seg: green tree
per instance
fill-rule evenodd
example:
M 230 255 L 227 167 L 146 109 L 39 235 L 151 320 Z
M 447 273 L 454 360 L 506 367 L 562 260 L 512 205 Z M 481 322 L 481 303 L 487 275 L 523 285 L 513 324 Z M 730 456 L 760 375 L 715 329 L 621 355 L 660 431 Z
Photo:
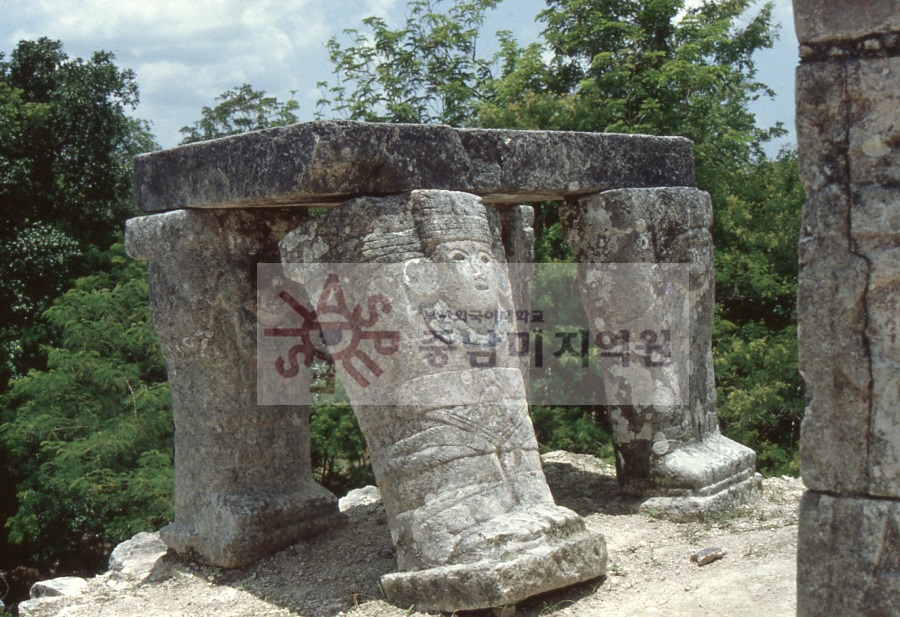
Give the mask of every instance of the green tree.
M 62 295 L 45 314 L 48 327 L 58 335 L 59 344 L 47 347 L 47 370 L 33 370 L 15 381 L 2 400 L 0 446 L 7 455 L 17 490 L 18 509 L 6 523 L 11 541 L 25 549 L 33 565 L 66 571 L 90 571 L 104 564 L 109 548 L 140 530 L 153 530 L 172 518 L 172 430 L 165 370 L 150 319 L 145 266 L 126 257 L 120 244 L 89 259 L 101 273 L 79 279 L 73 288 Z
M 87 60 L 67 56 L 60 42 L 43 38 L 33 41 L 21 41 L 8 56 L 0 52 L 0 396 L 7 390 L 9 379 L 47 366 L 45 350 L 61 332 L 41 316 L 77 277 L 109 267 L 108 260 L 96 258 L 97 248 L 106 248 L 120 236 L 123 223 L 131 211 L 131 156 L 156 147 L 146 124 L 127 115 L 139 100 L 134 73 L 117 68 L 113 54 L 97 51 Z M 0 447 L 0 520 L 8 521 L 18 512 L 17 487 L 34 470 L 23 460 L 13 458 L 13 443 Z M 9 546 L 6 527 L 0 530 L 0 569 L 30 562 L 32 545 Z M 4 429 L 11 417 L 3 410 Z M 41 407 L 31 406 L 31 410 L 38 415 Z M 56 393 L 61 401 L 68 393 Z
M 181 143 L 185 144 L 212 139 L 295 123 L 299 120 L 294 113 L 300 106 L 294 98 L 282 103 L 275 97 L 266 96 L 265 92 L 255 90 L 247 83 L 219 94 L 215 100 L 219 102 L 214 108 L 203 107 L 200 119 L 191 126 L 181 127 L 180 132 L 185 136 Z
M 717 207 L 726 198 L 731 175 L 738 174 L 755 159 L 763 156 L 762 144 L 785 131 L 780 125 L 766 129 L 758 127 L 748 105 L 754 99 L 774 93 L 757 79 L 753 53 L 770 46 L 777 35 L 771 19 L 772 4 L 766 4 L 754 15 L 750 15 L 751 0 L 705 1 L 697 7 L 686 8 L 683 0 L 547 0 L 548 8 L 537 17 L 546 24 L 544 40 L 522 49 L 506 34 L 498 57 L 503 74 L 493 85 L 494 95 L 479 109 L 478 124 L 487 127 L 568 130 L 683 136 L 693 141 L 697 187 L 710 192 Z M 564 258 L 555 208 L 540 211 L 537 219 L 556 241 L 549 246 L 548 257 Z
M 408 4 L 408 16 L 404 28 L 391 30 L 383 19 L 374 16 L 363 19 L 363 29 L 346 29 L 342 34 L 349 40 L 345 47 L 334 37 L 327 44 L 336 79 L 335 84 L 320 83 L 319 117 L 332 112 L 346 119 L 374 122 L 409 122 L 442 123 L 459 126 L 472 124 L 480 105 L 487 100 L 493 78 L 490 59 L 479 58 L 477 44 L 486 11 L 495 8 L 502 0 L 475 0 L 452 2 L 445 12 L 437 9 L 447 5 L 439 0 L 411 0 Z
M 362 30 L 346 30 L 346 44 L 334 38 L 329 44 L 336 85 L 325 86 L 319 115 L 329 111 L 351 119 L 402 122 L 441 122 L 461 126 L 638 133 L 683 136 L 693 140 L 697 186 L 711 193 L 716 215 L 717 298 L 716 356 L 721 414 L 726 433 L 757 448 L 764 471 L 792 471 L 802 398 L 796 364 L 794 302 L 800 205 L 803 198 L 796 179 L 796 158 L 788 154 L 773 162 L 765 159 L 762 144 L 785 133 L 781 126 L 757 127 L 749 102 L 774 93 L 757 79 L 754 53 L 771 45 L 777 36 L 770 3 L 752 12 L 752 0 L 707 0 L 687 8 L 685 0 L 549 0 L 537 19 L 545 24 L 542 40 L 523 47 L 507 32 L 498 33 L 499 52 L 490 60 L 478 56 L 476 47 L 484 14 L 498 3 L 489 1 L 412 0 L 406 26 L 393 31 L 375 17 L 364 21 Z M 536 258 L 540 261 L 571 261 L 571 250 L 564 244 L 555 205 L 541 205 L 535 209 Z M 591 413 L 549 407 L 532 410 L 545 442 L 566 441 L 570 434 L 586 435 L 573 427 Z
M 133 155 L 156 147 L 145 124 L 125 114 L 139 103 L 134 73 L 116 67 L 112 53 L 96 51 L 88 61 L 68 58 L 60 42 L 44 38 L 34 41 L 21 41 L 7 59 L 0 52 L 0 307 L 0 392 L 11 375 L 41 363 L 37 344 L 44 334 L 38 322 L 42 312 L 74 278 L 87 273 L 86 255 L 91 247 L 105 248 L 114 242 L 131 210 L 131 159 Z
M 360 431 L 354 412 L 349 404 L 318 404 L 312 408 L 310 426 L 311 438 L 311 457 L 314 476 L 325 487 L 339 494 L 344 494 L 350 489 L 373 483 L 374 476 L 371 470 L 365 441 Z
M 733 178 L 730 193 L 717 209 L 714 234 L 716 247 L 717 309 L 714 336 L 714 351 L 719 411 L 725 433 L 757 450 L 759 466 L 766 473 L 799 474 L 798 444 L 800 423 L 804 407 L 803 388 L 797 361 L 796 296 L 798 269 L 797 249 L 804 196 L 799 178 L 796 152 L 785 151 L 775 160 L 760 160 Z

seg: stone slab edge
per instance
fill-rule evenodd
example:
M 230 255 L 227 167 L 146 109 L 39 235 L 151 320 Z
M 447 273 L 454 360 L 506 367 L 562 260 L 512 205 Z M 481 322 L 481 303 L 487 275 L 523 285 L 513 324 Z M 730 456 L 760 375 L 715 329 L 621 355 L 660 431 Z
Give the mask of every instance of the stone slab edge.
M 644 514 L 676 522 L 690 522 L 702 520 L 707 516 L 730 509 L 757 499 L 761 495 L 762 487 L 762 475 L 757 473 L 753 473 L 748 477 L 742 479 L 714 494 L 705 496 L 688 495 L 684 496 L 662 496 L 652 497 L 641 503 L 639 510 Z
M 519 131 L 493 129 L 457 129 L 440 125 L 390 124 L 347 122 L 307 122 L 140 155 L 134 159 L 135 205 L 144 212 L 159 212 L 185 208 L 223 208 L 333 205 L 358 196 L 381 196 L 421 189 L 457 190 L 478 194 L 490 203 L 520 203 L 553 200 L 617 188 L 692 185 L 694 180 L 691 142 L 685 138 L 575 132 Z
M 840 41 L 849 41 L 900 31 L 900 13 L 895 0 L 793 0 L 794 22 L 798 39 L 801 44 L 817 44 Z
M 589 530 L 584 530 L 566 539 L 558 539 L 549 549 L 526 553 L 508 561 L 498 562 L 486 561 L 433 568 L 428 570 L 390 573 L 381 577 L 381 584 L 388 600 L 399 607 L 406 608 L 414 605 L 416 610 L 451 612 L 465 610 L 477 610 L 513 604 L 542 593 L 588 581 L 605 575 L 608 555 L 605 541 L 602 535 Z

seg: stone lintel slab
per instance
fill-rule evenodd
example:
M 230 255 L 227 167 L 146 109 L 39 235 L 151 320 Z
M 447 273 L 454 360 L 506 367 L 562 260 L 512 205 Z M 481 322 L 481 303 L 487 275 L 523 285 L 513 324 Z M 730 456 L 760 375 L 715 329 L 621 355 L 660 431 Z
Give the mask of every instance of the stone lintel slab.
M 135 204 L 143 212 L 159 212 L 184 208 L 236 208 L 334 205 L 358 196 L 384 196 L 420 189 L 442 189 L 475 193 L 489 203 L 523 203 L 562 199 L 566 197 L 628 187 L 689 186 L 693 184 L 693 160 L 690 140 L 676 137 L 568 132 L 459 129 L 436 125 L 359 123 L 342 121 L 302 123 L 140 155 L 135 160 Z
M 836 41 L 847 41 L 874 35 L 900 31 L 900 11 L 898 11 L 896 0 L 793 0 L 794 20 L 797 37 L 801 44 L 812 44 Z

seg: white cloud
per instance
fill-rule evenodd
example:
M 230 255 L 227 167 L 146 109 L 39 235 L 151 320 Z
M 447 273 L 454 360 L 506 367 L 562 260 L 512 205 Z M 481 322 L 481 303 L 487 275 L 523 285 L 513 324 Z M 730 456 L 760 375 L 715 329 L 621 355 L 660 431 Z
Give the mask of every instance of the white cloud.
M 40 30 L 53 32 L 68 39 L 86 39 L 101 41 L 126 37 L 142 42 L 190 40 L 205 36 L 210 33 L 237 34 L 254 37 L 264 31 L 266 26 L 275 23 L 287 27 L 309 24 L 305 16 L 314 0 L 192 0 L 188 3 L 184 0 L 30 0 L 32 17 L 40 20 Z
M 163 146 L 170 147 L 181 141 L 177 129 L 198 119 L 203 105 L 213 105 L 215 96 L 230 88 L 246 83 L 284 100 L 296 89 L 302 119 L 312 119 L 318 93 L 315 84 L 332 76 L 324 42 L 347 28 L 359 27 L 361 18 L 374 14 L 385 19 L 393 27 L 401 27 L 405 21 L 407 0 L 0 0 L 0 51 L 9 52 L 19 40 L 45 36 L 63 41 L 68 55 L 86 57 L 100 48 L 115 52 L 120 66 L 135 70 L 141 91 L 141 104 L 137 114 L 154 122 L 154 129 Z M 534 15 L 546 6 L 543 0 L 505 0 L 496 11 L 489 12 L 480 44 L 485 55 L 494 52 L 493 33 L 499 29 L 510 29 L 523 44 L 534 40 L 545 24 L 533 22 Z M 796 43 L 791 43 L 792 14 L 789 0 L 776 0 L 775 19 L 784 25 L 778 55 L 760 55 L 761 78 L 792 97 L 793 69 L 781 66 L 796 55 Z M 793 117 L 778 106 L 777 118 Z
M 365 9 L 363 17 L 373 15 L 386 19 L 389 19 L 395 12 L 397 8 L 397 0 L 365 0 Z
M 0 35 L 9 50 L 21 39 L 32 39 L 43 36 L 61 40 L 70 56 L 86 57 L 95 50 L 106 49 L 115 52 L 120 65 L 136 70 L 142 98 L 140 115 L 153 117 L 164 109 L 171 114 L 176 102 L 183 106 L 178 118 L 171 122 L 156 120 L 157 131 L 165 124 L 180 127 L 198 118 L 202 105 L 211 105 L 216 95 L 245 82 L 282 98 L 289 96 L 288 91 L 325 78 L 328 68 L 323 45 L 335 28 L 326 24 L 326 16 L 333 5 L 347 0 L 39 0 L 15 1 L 16 6 L 26 5 L 7 21 L 5 13 L 11 5 L 8 0 L 0 0 Z M 179 137 L 170 133 L 158 135 L 165 146 L 175 145 Z M 393 0 L 368 0 L 384 9 L 389 8 Z M 354 1 L 350 5 L 357 10 L 361 3 Z

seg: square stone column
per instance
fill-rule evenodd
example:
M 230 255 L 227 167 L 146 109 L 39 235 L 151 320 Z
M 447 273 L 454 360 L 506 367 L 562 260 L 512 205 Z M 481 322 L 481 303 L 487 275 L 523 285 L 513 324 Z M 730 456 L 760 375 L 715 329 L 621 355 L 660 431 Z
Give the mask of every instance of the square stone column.
M 632 323 L 667 328 L 662 324 L 673 323 L 671 361 L 646 362 L 650 341 L 640 339 L 641 328 L 630 334 L 630 356 L 617 363 L 610 358 L 601 361 L 606 407 L 612 423 L 618 480 L 627 491 L 646 497 L 641 508 L 677 519 L 687 519 L 741 502 L 760 488 L 761 477 L 755 473 L 755 452 L 721 435 L 716 412 L 716 396 L 711 345 L 715 282 L 711 232 L 713 207 L 707 194 L 694 188 L 672 187 L 645 189 L 620 189 L 565 201 L 560 213 L 567 241 L 572 245 L 578 267 L 582 299 L 593 336 L 626 330 Z M 676 316 L 681 307 L 671 304 L 682 297 L 668 288 L 679 283 L 666 279 L 666 268 L 653 268 L 658 264 L 685 264 L 688 310 L 684 317 Z M 621 275 L 629 278 L 625 292 L 622 287 Z M 662 349 L 664 341 L 654 343 Z
M 309 406 L 257 406 L 256 322 L 268 318 L 257 309 L 257 263 L 277 261 L 277 241 L 304 218 L 303 211 L 253 210 L 178 210 L 129 220 L 126 233 L 126 248 L 130 256 L 147 262 L 152 315 L 167 366 L 175 428 L 175 521 L 159 532 L 167 545 L 180 553 L 193 553 L 209 564 L 225 567 L 240 566 L 343 521 L 334 496 L 313 481 L 310 466 Z
M 900 303 L 900 50 L 900 11 L 895 0 L 829 1 L 794 0 L 794 9 L 801 59 L 797 74 L 797 129 L 801 176 L 806 194 L 801 232 L 798 301 L 800 369 L 806 383 L 808 403 L 801 430 L 801 473 L 807 490 L 800 507 L 798 559 L 798 615 L 803 617 L 878 616 L 899 614 L 900 598 Z

